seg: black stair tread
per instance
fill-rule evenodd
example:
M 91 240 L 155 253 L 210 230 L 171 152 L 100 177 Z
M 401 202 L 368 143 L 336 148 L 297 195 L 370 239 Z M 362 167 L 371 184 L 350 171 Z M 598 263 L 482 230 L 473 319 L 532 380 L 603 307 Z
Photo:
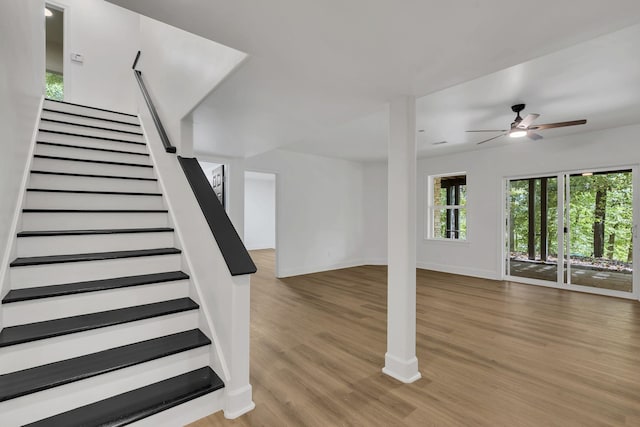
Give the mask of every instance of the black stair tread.
M 22 212 L 31 213 L 166 213 L 169 211 L 166 209 L 140 210 L 133 210 L 93 209 L 95 210 L 87 209 L 23 209 Z
M 16 258 L 10 265 L 10 267 L 17 267 L 75 262 L 96 261 L 138 257 L 164 255 L 179 254 L 182 250 L 175 248 L 158 248 L 156 249 L 133 250 L 90 253 L 41 256 L 31 257 L 24 257 Z
M 27 188 L 26 191 L 29 192 L 39 192 L 62 193 L 85 194 L 117 195 L 147 196 L 162 196 L 162 193 L 154 192 L 134 192 L 112 191 L 105 191 L 83 190 L 73 190 L 51 189 Z
M 103 374 L 211 344 L 210 340 L 198 329 L 191 330 L 110 349 L 90 354 L 6 374 L 0 376 L 0 402 Z
M 181 298 L 173 300 L 136 306 L 113 310 L 33 323 L 22 325 L 6 327 L 0 331 L 0 347 L 4 347 L 49 338 L 95 329 L 181 312 L 198 309 L 199 307 L 191 298 Z
M 104 118 L 93 116 L 82 114 L 56 110 L 45 108 L 44 107 L 42 111 L 51 113 L 62 114 L 71 116 L 103 121 L 108 122 L 140 127 L 140 124 L 117 120 Z
M 99 126 L 82 124 L 58 120 L 45 118 L 41 118 L 41 121 L 49 122 L 59 124 L 74 126 L 100 130 L 117 132 L 122 133 L 142 136 L 144 133 L 123 130 L 111 128 L 101 127 Z
M 99 229 L 77 230 L 55 230 L 33 231 L 23 231 L 17 234 L 17 237 L 39 237 L 58 236 L 81 235 L 116 234 L 148 233 L 157 232 L 173 232 L 175 229 L 168 227 L 157 227 L 155 228 L 142 228 L 120 229 Z
M 170 271 L 172 272 L 155 273 L 142 275 L 121 277 L 99 280 L 70 283 L 66 284 L 17 289 L 9 291 L 1 303 L 11 303 L 38 299 L 85 293 L 151 284 L 183 280 L 189 279 L 188 275 L 181 271 Z
M 223 382 L 210 367 L 204 367 L 199 369 L 125 393 L 30 424 L 24 427 L 58 427 L 81 426 L 121 427 L 171 408 L 225 387 Z
M 152 181 L 156 181 L 159 179 L 155 178 L 131 177 L 127 176 L 102 175 L 92 174 L 85 174 L 62 172 L 33 170 L 29 173 L 36 174 L 56 175 L 77 177 L 94 178 L 116 179 L 135 180 Z
M 43 141 L 37 141 L 37 144 L 68 148 L 84 150 L 88 150 L 104 152 L 132 155 L 146 156 L 148 157 L 151 156 L 147 153 L 136 152 L 130 151 L 110 149 L 96 147 L 80 146 L 69 144 L 53 142 Z
M 73 158 L 57 156 L 53 156 L 37 154 L 33 157 L 38 158 L 68 161 L 82 162 L 102 164 L 137 167 L 153 168 L 153 165 L 123 162 L 108 161 L 88 159 Z
M 133 114 L 127 113 L 96 107 L 80 104 L 57 100 L 46 98 L 46 101 L 69 105 L 86 108 L 92 109 L 94 110 L 106 112 L 118 114 L 126 116 L 133 117 L 137 118 L 137 115 Z
M 39 129 L 39 132 L 43 133 L 42 132 L 55 134 L 76 137 L 88 138 L 93 139 L 104 140 L 116 142 L 133 144 L 142 145 L 146 145 L 146 142 L 128 140 L 116 138 L 105 137 L 90 135 L 80 134 L 69 132 L 51 130 L 43 129 Z

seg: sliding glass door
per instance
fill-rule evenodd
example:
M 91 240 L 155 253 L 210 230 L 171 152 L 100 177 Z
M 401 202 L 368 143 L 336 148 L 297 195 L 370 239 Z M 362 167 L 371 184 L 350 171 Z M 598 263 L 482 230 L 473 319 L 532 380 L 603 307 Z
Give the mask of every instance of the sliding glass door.
M 614 294 L 633 292 L 633 241 L 634 237 L 633 180 L 632 169 L 575 173 L 565 173 L 556 175 L 511 179 L 507 180 L 506 196 L 505 271 L 508 279 L 580 290 L 592 290 L 599 293 Z

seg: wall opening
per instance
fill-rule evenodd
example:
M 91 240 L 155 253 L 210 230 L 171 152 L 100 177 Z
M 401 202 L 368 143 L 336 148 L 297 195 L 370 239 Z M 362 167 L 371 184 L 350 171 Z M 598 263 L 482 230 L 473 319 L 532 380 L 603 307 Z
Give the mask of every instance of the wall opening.
M 46 94 L 46 98 L 60 101 L 64 100 L 64 9 L 46 2 L 45 7 L 45 50 L 46 54 L 45 63 L 45 72 Z

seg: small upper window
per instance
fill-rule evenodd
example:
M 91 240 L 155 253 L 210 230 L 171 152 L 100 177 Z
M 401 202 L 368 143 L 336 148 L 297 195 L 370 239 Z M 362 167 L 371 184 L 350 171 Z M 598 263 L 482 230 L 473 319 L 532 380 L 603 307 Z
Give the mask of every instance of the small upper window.
M 466 215 L 466 202 L 467 196 L 466 177 L 466 173 L 457 173 L 457 174 L 430 176 L 429 214 L 430 226 L 429 238 L 438 239 L 465 240 L 467 236 Z

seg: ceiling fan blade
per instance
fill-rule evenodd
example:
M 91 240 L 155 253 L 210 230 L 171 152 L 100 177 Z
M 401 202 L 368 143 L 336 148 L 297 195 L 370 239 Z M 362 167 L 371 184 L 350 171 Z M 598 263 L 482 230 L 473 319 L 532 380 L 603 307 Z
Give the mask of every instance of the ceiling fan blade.
M 569 126 L 582 125 L 587 123 L 587 120 L 582 120 L 570 121 L 546 124 L 536 125 L 538 126 L 533 126 L 528 129 L 532 130 L 541 130 L 554 128 L 565 127 Z
M 502 134 L 497 136 L 478 142 L 477 141 L 477 145 L 479 145 L 493 140 L 504 136 L 507 134 Z
M 483 132 L 506 132 L 509 130 L 505 129 L 500 129 L 502 130 L 467 130 L 466 132 L 470 133 Z
M 530 131 L 527 133 L 527 137 L 535 141 L 542 139 L 543 139 L 543 136 L 539 134 Z
M 526 129 L 541 115 L 537 114 L 528 114 L 524 119 L 520 121 L 516 127 L 522 129 Z

